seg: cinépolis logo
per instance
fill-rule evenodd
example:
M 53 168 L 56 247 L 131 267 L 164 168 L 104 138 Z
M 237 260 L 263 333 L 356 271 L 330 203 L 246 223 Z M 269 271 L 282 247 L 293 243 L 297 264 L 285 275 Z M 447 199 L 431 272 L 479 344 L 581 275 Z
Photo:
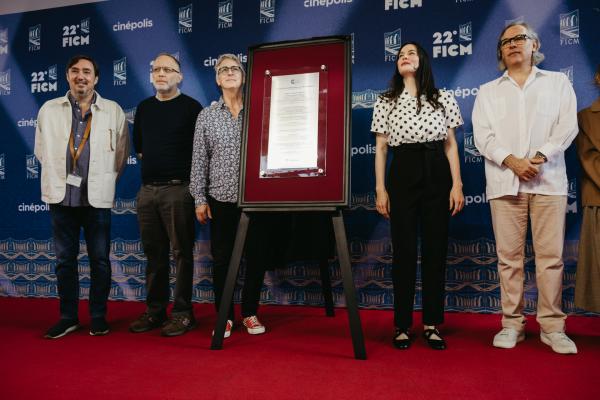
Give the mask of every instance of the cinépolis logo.
M 459 25 L 458 30 L 447 30 L 443 32 L 433 32 L 433 43 L 432 52 L 433 58 L 442 57 L 440 58 L 453 57 L 467 55 L 472 55 L 473 48 L 472 45 L 473 36 L 472 31 L 472 22 L 467 22 L 467 23 Z
M 81 20 L 79 24 L 66 25 L 62 27 L 62 47 L 69 47 L 86 45 L 90 45 L 90 33 L 91 29 L 90 24 L 90 18 L 86 18 Z
M 33 26 L 29 27 L 28 44 L 28 49 L 30 52 L 35 51 L 39 51 L 41 48 L 41 24 L 40 24 Z
M 131 21 L 123 22 L 117 21 L 113 26 L 113 31 L 133 31 L 139 29 L 148 29 L 153 27 L 153 20 L 146 18 L 142 19 L 144 20 L 138 21 Z
M 30 75 L 31 77 L 31 84 L 30 88 L 32 93 L 39 93 L 56 92 L 58 88 L 58 84 L 57 80 L 58 76 L 57 69 L 57 64 L 50 66 L 45 70 L 32 72 Z
M 49 207 L 48 203 L 41 203 L 41 204 L 31 202 L 33 203 L 26 204 L 28 203 L 23 203 L 19 204 L 17 208 L 19 212 L 23 213 L 28 212 L 36 213 L 41 212 L 47 212 L 49 211 Z
M 259 19 L 259 24 L 264 24 L 273 23 L 275 20 L 275 0 L 260 0 Z
M 304 8 L 324 7 L 328 8 L 326 7 L 341 5 L 345 5 L 353 2 L 351 1 L 353 0 L 305 0 L 304 3 Z
M 181 34 L 190 33 L 192 32 L 193 18 L 193 4 L 189 4 L 189 5 L 179 8 L 178 15 L 178 32 Z
M 218 29 L 224 29 L 231 28 L 233 23 L 233 0 L 227 0 L 223 1 L 218 1 Z
M 118 59 L 113 61 L 113 86 L 121 86 L 126 85 L 127 81 L 127 66 L 126 57 L 122 57 L 124 58 Z
M 401 30 L 400 28 L 396 30 L 391 32 L 384 32 L 384 48 L 385 58 L 384 58 L 386 62 L 392 62 L 396 61 L 397 54 L 401 46 Z

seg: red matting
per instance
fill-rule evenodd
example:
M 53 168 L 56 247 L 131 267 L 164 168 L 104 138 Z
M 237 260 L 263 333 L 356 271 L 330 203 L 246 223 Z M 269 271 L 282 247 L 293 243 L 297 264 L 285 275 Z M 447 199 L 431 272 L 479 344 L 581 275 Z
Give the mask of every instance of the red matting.
M 347 45 L 341 38 L 332 43 L 296 43 L 288 47 L 266 48 L 256 48 L 251 55 L 249 87 L 248 115 L 246 125 L 245 169 L 243 171 L 243 185 L 241 206 L 258 205 L 298 204 L 309 205 L 313 203 L 347 205 L 348 146 L 344 123 L 348 117 L 346 85 L 348 81 L 350 72 L 347 63 Z M 266 179 L 260 178 L 261 136 L 263 120 L 263 94 L 265 70 L 294 70 L 300 67 L 320 68 L 321 64 L 327 66 L 328 88 L 326 109 L 327 113 L 327 126 L 325 159 L 326 165 L 326 174 L 322 176 L 272 178 Z

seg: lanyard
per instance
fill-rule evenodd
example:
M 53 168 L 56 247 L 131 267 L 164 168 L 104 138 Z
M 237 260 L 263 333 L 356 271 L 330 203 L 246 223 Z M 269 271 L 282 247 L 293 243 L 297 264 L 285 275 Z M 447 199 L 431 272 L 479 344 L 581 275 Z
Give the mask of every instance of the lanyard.
M 86 127 L 85 129 L 83 138 L 80 143 L 76 152 L 74 146 L 74 133 L 72 129 L 71 131 L 69 141 L 69 149 L 72 159 L 72 172 L 75 173 L 77 160 L 78 160 L 90 135 L 91 127 L 92 115 L 90 115 L 87 121 Z

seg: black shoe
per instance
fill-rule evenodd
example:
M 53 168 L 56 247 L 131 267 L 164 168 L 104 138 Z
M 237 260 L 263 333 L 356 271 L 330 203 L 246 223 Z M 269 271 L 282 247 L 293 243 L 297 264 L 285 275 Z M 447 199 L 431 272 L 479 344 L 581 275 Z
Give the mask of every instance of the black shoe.
M 161 330 L 161 335 L 170 337 L 173 336 L 178 336 L 183 334 L 196 327 L 196 321 L 193 315 L 183 314 L 172 315 L 170 319 Z
M 408 329 L 402 329 L 396 328 L 396 329 L 393 341 L 393 345 L 398 349 L 404 350 L 409 348 L 411 345 L 411 337 Z M 408 337 L 406 338 L 399 338 L 400 334 L 404 334 Z
M 51 339 L 56 339 L 64 336 L 80 328 L 79 323 L 77 319 L 61 319 L 58 323 L 53 326 L 48 330 L 44 336 L 44 338 Z
M 91 324 L 89 334 L 93 336 L 102 336 L 108 334 L 110 330 L 109 326 L 104 317 L 100 317 L 98 318 L 92 318 L 91 320 Z
M 435 350 L 445 350 L 446 348 L 446 344 L 442 337 L 441 337 L 440 333 L 437 329 L 433 328 L 435 329 L 427 329 L 423 332 L 423 336 L 426 340 L 426 341 L 430 348 L 434 349 Z M 432 339 L 431 336 L 435 334 L 441 339 Z
M 159 317 L 151 314 L 146 311 L 136 320 L 131 323 L 129 327 L 129 331 L 133 333 L 143 333 L 162 326 L 166 320 L 166 316 Z

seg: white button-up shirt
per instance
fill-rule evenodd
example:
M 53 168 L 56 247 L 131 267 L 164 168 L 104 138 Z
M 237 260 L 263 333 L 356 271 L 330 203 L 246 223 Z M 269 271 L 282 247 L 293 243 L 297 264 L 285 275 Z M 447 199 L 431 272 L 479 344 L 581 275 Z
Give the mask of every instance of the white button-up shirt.
M 486 188 L 488 200 L 508 195 L 515 195 L 519 192 L 549 195 L 567 195 L 568 185 L 564 156 L 564 152 L 578 133 L 576 97 L 568 78 L 562 73 L 542 70 L 534 66 L 522 89 L 506 72 L 500 77 L 481 86 L 473 108 L 472 120 L 475 145 L 485 158 Z M 507 167 L 502 164 L 505 158 L 511 154 L 520 158 L 533 158 L 538 150 L 548 158 L 548 162 L 541 164 L 540 173 L 533 179 L 527 182 L 521 180 Z

